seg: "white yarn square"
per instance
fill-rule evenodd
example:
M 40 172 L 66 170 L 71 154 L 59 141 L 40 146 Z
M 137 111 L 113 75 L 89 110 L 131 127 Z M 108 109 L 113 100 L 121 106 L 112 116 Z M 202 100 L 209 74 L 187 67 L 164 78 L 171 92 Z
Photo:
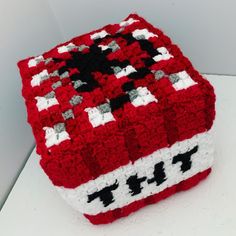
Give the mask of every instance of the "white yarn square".
M 146 29 L 137 29 L 133 31 L 132 34 L 134 38 L 139 39 L 140 37 L 144 37 L 144 39 L 149 39 L 151 37 L 157 37 L 159 36 L 155 34 L 151 32 L 150 32 Z
M 174 82 L 173 86 L 177 91 L 180 90 L 185 89 L 194 85 L 197 84 L 188 74 L 186 71 L 180 71 L 182 72 L 178 72 L 177 75 L 178 75 L 180 79 L 175 84 Z
M 47 109 L 52 106 L 59 104 L 57 99 L 55 97 L 51 98 L 48 98 L 37 96 L 35 98 L 37 101 L 36 105 L 38 109 L 38 111 L 41 111 Z
M 60 144 L 63 141 L 68 140 L 70 139 L 69 134 L 65 131 L 59 132 L 61 133 L 56 133 L 54 129 L 51 127 L 43 127 L 43 129 L 45 132 L 46 145 L 47 147 L 51 147 L 51 146 Z
M 76 47 L 73 43 L 69 43 L 69 44 L 61 46 L 62 47 L 58 47 L 58 53 L 63 53 L 67 52 L 71 50 L 71 48 Z
M 136 107 L 141 106 L 143 105 L 146 105 L 152 102 L 158 102 L 158 101 L 151 93 L 146 87 L 139 87 L 136 89 L 138 93 L 138 96 L 130 102 Z
M 44 70 L 37 74 L 33 76 L 32 75 L 31 85 L 32 87 L 39 86 L 41 82 L 41 80 L 48 78 L 49 78 L 49 75 L 47 70 L 45 68 Z
M 99 38 L 103 38 L 107 35 L 109 34 L 104 30 L 103 30 L 99 32 L 97 32 L 95 33 L 90 36 L 91 39 L 93 40 Z
M 127 66 L 121 70 L 121 71 L 116 74 L 115 75 L 117 79 L 118 77 L 118 79 L 124 76 L 126 76 L 134 72 L 136 72 L 136 70 L 133 66 L 129 65 Z
M 41 54 L 40 56 L 38 56 L 29 60 L 28 63 L 28 67 L 34 67 L 35 66 L 40 62 L 44 60 L 44 58 Z
M 93 127 L 96 127 L 100 125 L 103 125 L 111 121 L 115 121 L 115 119 L 111 112 L 100 113 L 102 112 L 96 107 L 92 107 L 94 108 L 86 108 L 85 110 L 88 114 L 89 120 Z
M 162 54 L 159 54 L 153 57 L 153 60 L 157 62 L 163 60 L 167 60 L 174 57 L 173 56 L 173 55 L 170 54 L 168 50 L 164 47 L 161 47 L 157 48 L 157 51 Z

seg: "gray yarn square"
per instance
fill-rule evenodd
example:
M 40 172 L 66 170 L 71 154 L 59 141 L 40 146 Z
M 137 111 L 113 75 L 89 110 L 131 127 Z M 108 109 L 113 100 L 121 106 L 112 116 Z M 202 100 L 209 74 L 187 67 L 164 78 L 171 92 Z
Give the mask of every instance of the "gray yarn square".
M 70 77 L 69 76 L 69 72 L 65 71 L 64 73 L 60 75 L 61 80 L 62 79 Z
M 52 85 L 52 89 L 55 89 L 61 86 L 62 86 L 62 82 L 60 81 L 58 81 L 53 84 Z
M 56 92 L 52 91 L 50 92 L 44 96 L 46 99 L 54 98 L 55 97 L 55 93 Z
M 179 81 L 180 79 L 180 77 L 176 74 L 171 74 L 170 76 L 169 74 L 169 79 L 171 82 L 173 84 Z
M 155 78 L 156 79 L 158 80 L 165 76 L 165 73 L 161 70 L 156 71 L 154 72 Z
M 83 98 L 81 97 L 83 96 L 75 95 L 70 99 L 70 104 L 74 106 L 81 103 Z
M 145 39 L 145 35 L 137 35 L 136 38 L 138 40 L 144 40 Z
M 74 118 L 74 115 L 72 110 L 70 109 L 62 113 L 62 115 L 65 120 L 72 118 Z
M 59 74 L 57 70 L 53 71 L 55 72 L 50 73 L 51 78 L 52 77 L 55 76 L 59 76 Z
M 65 124 L 63 123 L 59 123 L 54 125 L 54 129 L 56 133 L 60 133 L 64 131 L 65 131 Z
M 109 104 L 107 103 L 103 103 L 105 104 L 102 104 L 97 107 L 100 112 L 103 113 L 111 112 L 111 109 Z
M 78 47 L 78 51 L 82 51 L 86 48 L 90 48 L 84 44 L 83 44 L 79 46 Z
M 88 84 L 87 83 L 80 80 L 77 80 L 73 82 L 73 87 L 76 89 L 80 87 L 84 84 Z
M 131 102 L 138 97 L 138 93 L 137 90 L 134 89 L 128 92 L 130 99 Z
M 122 72 L 122 68 L 118 66 L 114 66 L 116 67 L 112 67 L 112 68 L 114 72 L 114 74 L 118 74 L 121 70 Z

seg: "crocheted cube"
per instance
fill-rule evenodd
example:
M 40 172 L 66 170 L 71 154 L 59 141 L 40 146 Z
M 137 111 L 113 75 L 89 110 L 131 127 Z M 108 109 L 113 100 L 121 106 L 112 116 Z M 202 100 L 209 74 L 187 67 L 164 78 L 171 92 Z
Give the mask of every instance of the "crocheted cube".
M 40 163 L 43 169 L 64 199 L 76 209 L 82 213 L 94 224 L 108 223 L 118 218 L 126 216 L 142 207 L 165 198 L 181 190 L 185 190 L 195 185 L 210 173 L 213 159 L 213 149 L 210 131 L 215 115 L 215 96 L 212 86 L 195 70 L 190 62 L 162 31 L 154 27 L 136 14 L 132 14 L 119 24 L 109 25 L 66 42 L 39 56 L 27 58 L 18 63 L 23 83 L 22 93 L 25 99 L 28 113 L 28 121 L 31 125 L 36 140 L 37 152 L 41 157 Z

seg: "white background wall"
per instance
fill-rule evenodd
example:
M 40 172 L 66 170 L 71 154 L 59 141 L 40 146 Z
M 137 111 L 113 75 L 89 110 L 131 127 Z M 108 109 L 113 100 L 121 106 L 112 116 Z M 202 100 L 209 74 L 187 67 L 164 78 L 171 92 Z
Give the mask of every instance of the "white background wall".
M 60 42 L 61 38 L 58 27 L 53 17 L 47 4 L 44 0 L 36 1 L 32 0 L 8 1 L 4 1 L 0 0 L 0 85 L 0 171 L 0 207 L 3 202 L 15 179 L 26 159 L 34 143 L 30 128 L 26 121 L 25 107 L 21 95 L 21 82 L 16 64 L 18 60 L 22 59 L 28 56 L 36 55 Z
M 174 42 L 178 44 L 184 52 L 201 72 L 225 74 L 236 74 L 236 62 L 235 58 L 236 48 L 236 1 L 234 0 L 108 0 L 71 0 L 67 1 L 63 0 L 48 0 L 63 35 L 64 39 L 69 39 L 78 34 L 88 32 L 91 30 L 109 23 L 118 22 L 132 12 L 136 12 L 144 17 L 156 26 L 162 28 L 166 34 L 170 36 Z
M 85 33 L 109 23 L 119 22 L 132 12 L 136 12 L 143 16 L 153 24 L 163 29 L 182 49 L 185 55 L 189 57 L 197 69 L 204 73 L 236 74 L 236 62 L 235 58 L 236 48 L 236 29 L 234 25 L 236 21 L 236 0 L 200 0 L 196 1 L 182 0 L 101 0 L 16 0 L 0 0 L 0 67 L 1 71 L 0 102 L 0 207 L 23 165 L 34 143 L 30 128 L 26 121 L 25 107 L 21 95 L 21 83 L 16 64 L 18 60 L 33 55 L 37 55 L 61 42 L 82 33 Z

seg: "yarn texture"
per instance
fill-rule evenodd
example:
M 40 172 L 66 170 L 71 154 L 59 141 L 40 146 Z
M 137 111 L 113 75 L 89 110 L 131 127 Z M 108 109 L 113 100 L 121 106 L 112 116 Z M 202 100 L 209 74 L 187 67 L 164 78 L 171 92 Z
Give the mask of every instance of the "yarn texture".
M 40 165 L 62 197 L 74 208 L 85 215 L 93 224 L 105 224 L 125 216 L 145 206 L 159 201 L 179 191 L 191 188 L 210 173 L 213 161 L 214 150 L 211 134 L 211 129 L 215 116 L 215 94 L 212 86 L 192 65 L 177 46 L 161 31 L 136 14 L 131 14 L 119 24 L 109 24 L 102 28 L 74 38 L 51 49 L 41 55 L 21 60 L 18 65 L 22 79 L 22 92 L 27 108 L 28 117 L 36 142 L 36 151 L 41 156 Z

